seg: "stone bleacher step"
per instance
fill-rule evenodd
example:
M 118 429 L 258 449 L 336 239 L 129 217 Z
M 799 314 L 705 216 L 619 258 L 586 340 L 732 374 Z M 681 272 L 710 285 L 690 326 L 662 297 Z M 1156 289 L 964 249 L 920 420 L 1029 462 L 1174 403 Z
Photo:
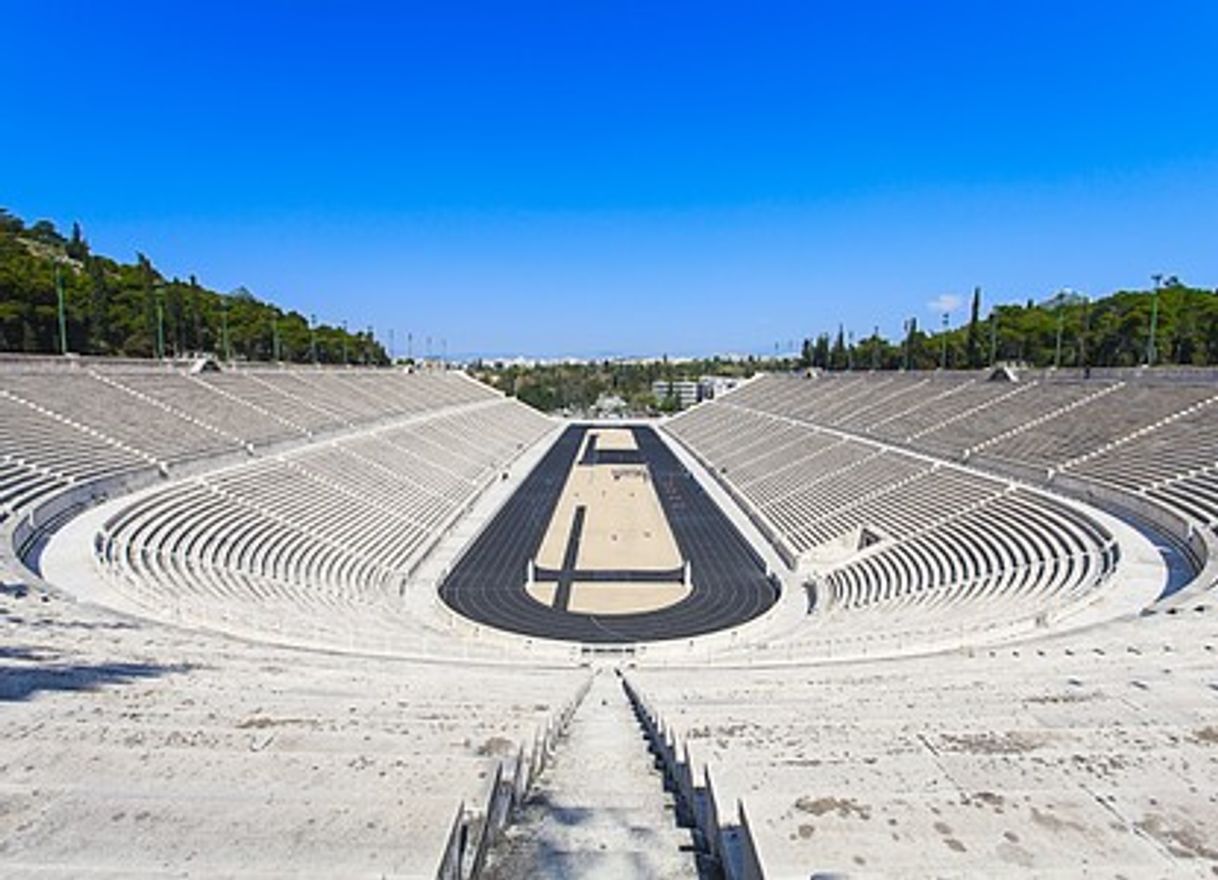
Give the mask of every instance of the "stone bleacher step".
M 26 406 L 51 419 L 100 440 L 105 443 L 146 461 L 157 467 L 164 468 L 165 462 L 149 453 L 131 446 L 92 427 L 49 409 L 37 403 L 6 390 L 0 390 L 0 394 Z
M 1063 470 L 1082 464 L 1107 452 L 1140 438 L 1199 410 L 1218 402 L 1218 394 L 1210 397 L 1175 412 L 1141 428 L 1137 429 L 1100 446 L 1089 452 L 1066 461 L 1060 466 Z
M 515 822 L 496 845 L 482 877 L 498 880 L 525 876 L 634 878 L 639 877 L 694 878 L 699 876 L 690 831 L 678 827 L 675 804 L 618 678 L 604 671 L 595 678 L 550 766 L 543 772 Z
M 267 418 L 284 425 L 308 437 L 312 437 L 313 433 L 309 429 L 260 406 L 254 401 L 237 396 L 228 390 L 217 385 L 210 384 L 200 379 L 196 376 L 186 376 L 188 380 L 239 405 L 252 409 Z
M 935 395 L 918 400 L 906 408 L 895 411 L 887 417 L 868 426 L 866 433 L 875 433 L 875 429 L 879 428 L 886 424 L 924 407 L 933 405 L 970 387 L 976 383 L 977 379 L 970 380 L 953 385 Z
M 102 373 L 96 370 L 90 370 L 89 375 L 106 385 L 130 395 L 149 405 L 169 413 L 198 427 L 222 437 L 228 441 L 245 447 L 249 445 L 244 439 L 208 423 L 185 411 L 171 406 L 156 398 L 128 385 L 123 384 L 111 376 Z
M 1009 438 L 1037 427 L 1114 392 L 1125 385 L 1124 381 L 1101 387 L 1095 392 L 1069 404 L 1053 410 L 1013 428 L 1009 429 L 974 446 L 967 450 L 969 456 Z
M 1036 386 L 1038 382 L 1030 382 L 1026 384 L 1021 384 L 1007 392 L 969 407 L 961 412 L 935 423 L 904 438 L 905 443 L 936 432 L 950 425 L 970 417 L 981 411 L 1001 403 Z

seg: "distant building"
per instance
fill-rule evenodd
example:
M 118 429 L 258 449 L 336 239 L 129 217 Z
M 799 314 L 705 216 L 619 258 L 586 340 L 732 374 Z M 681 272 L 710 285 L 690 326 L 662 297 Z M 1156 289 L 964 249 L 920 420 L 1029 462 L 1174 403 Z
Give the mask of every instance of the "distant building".
M 739 385 L 743 380 L 734 377 L 704 376 L 696 380 L 691 379 L 671 380 L 658 380 L 652 383 L 652 393 L 658 402 L 662 402 L 671 397 L 675 397 L 680 408 L 685 409 L 704 400 L 713 399 L 726 393 Z
M 657 380 L 652 383 L 652 395 L 661 403 L 671 397 L 676 399 L 679 408 L 684 409 L 699 402 L 700 384 L 697 380 L 684 379 L 680 380 Z
M 704 376 L 699 379 L 699 400 L 705 400 L 717 398 L 739 386 L 744 380 L 737 377 L 711 376 Z

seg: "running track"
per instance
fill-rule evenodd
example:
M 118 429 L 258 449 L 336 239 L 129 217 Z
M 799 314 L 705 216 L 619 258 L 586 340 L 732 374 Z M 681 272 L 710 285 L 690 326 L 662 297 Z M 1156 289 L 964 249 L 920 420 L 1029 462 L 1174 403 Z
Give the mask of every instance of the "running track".
M 625 615 L 589 615 L 557 610 L 533 600 L 525 591 L 526 563 L 536 555 L 569 472 L 580 449 L 588 425 L 572 425 L 559 438 L 458 561 L 440 587 L 441 598 L 455 611 L 477 622 L 531 636 L 591 643 L 626 643 L 685 638 L 735 626 L 764 612 L 778 599 L 777 589 L 766 575 L 762 560 L 651 427 L 632 427 L 639 453 L 630 453 L 648 465 L 654 485 L 683 559 L 692 562 L 692 593 L 676 605 L 656 611 Z

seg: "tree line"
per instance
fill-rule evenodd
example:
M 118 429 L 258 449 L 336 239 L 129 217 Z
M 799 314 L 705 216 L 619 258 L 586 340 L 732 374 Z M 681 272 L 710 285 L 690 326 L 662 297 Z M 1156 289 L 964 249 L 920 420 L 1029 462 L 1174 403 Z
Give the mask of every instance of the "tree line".
M 876 332 L 857 341 L 840 326 L 835 334 L 825 332 L 803 340 L 799 366 L 833 370 L 864 369 L 974 369 L 1008 361 L 1038 367 L 1124 367 L 1141 365 L 1218 366 L 1218 291 L 1188 286 L 1174 277 L 1166 277 L 1150 289 L 1118 291 L 1095 300 L 1065 292 L 1040 303 L 998 304 L 982 319 L 980 289 L 974 290 L 969 321 L 958 327 L 929 332 L 912 319 L 905 321 L 903 338 L 893 341 Z
M 30 224 L 0 208 L 0 350 L 30 353 L 60 353 L 63 349 L 80 354 L 137 357 L 181 357 L 204 352 L 225 358 L 329 363 L 388 364 L 388 355 L 370 331 L 350 332 L 341 327 L 313 323 L 303 315 L 260 300 L 243 287 L 226 294 L 204 288 L 193 275 L 187 279 L 164 277 L 144 254 L 137 254 L 135 263 L 124 263 L 93 253 L 78 223 L 65 236 L 47 219 Z
M 751 357 L 740 360 L 711 357 L 689 360 L 601 361 L 530 364 L 476 362 L 470 366 L 474 376 L 543 411 L 585 412 L 605 395 L 620 397 L 629 413 L 642 414 L 676 408 L 672 401 L 655 398 L 651 384 L 657 381 L 673 381 L 710 375 L 748 377 L 759 371 L 787 371 L 797 366 L 792 359 L 758 359 Z

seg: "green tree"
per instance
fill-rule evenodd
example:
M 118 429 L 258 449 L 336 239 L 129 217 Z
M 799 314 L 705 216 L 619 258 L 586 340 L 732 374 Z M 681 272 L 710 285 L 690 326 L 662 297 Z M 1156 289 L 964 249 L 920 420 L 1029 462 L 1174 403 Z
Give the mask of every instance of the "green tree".
M 967 353 L 967 363 L 969 367 L 975 369 L 982 366 L 980 347 L 980 310 L 981 290 L 979 286 L 974 289 L 971 306 L 970 320 L 968 325 L 966 349 Z

